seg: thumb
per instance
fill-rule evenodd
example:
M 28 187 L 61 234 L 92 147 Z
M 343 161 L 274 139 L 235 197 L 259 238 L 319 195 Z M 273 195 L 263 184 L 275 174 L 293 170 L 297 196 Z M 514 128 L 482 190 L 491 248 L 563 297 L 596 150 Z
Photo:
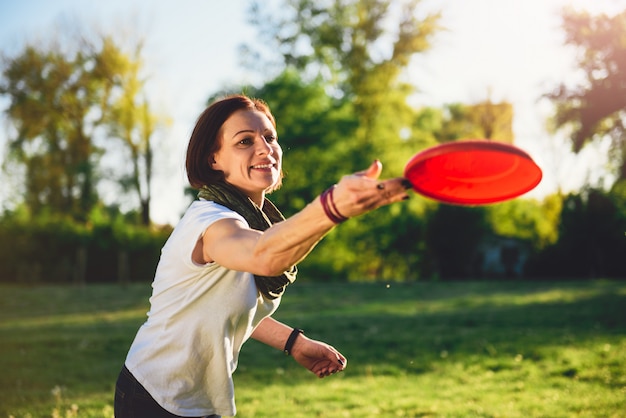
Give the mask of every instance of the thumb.
M 360 173 L 362 175 L 369 178 L 373 179 L 377 179 L 380 175 L 382 171 L 382 163 L 377 159 L 373 161 L 373 162 L 368 168 Z

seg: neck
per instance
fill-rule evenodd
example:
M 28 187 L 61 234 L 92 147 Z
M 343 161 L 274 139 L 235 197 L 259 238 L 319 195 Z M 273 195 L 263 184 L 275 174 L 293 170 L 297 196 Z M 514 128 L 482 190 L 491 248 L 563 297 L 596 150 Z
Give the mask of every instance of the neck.
M 252 196 L 248 195 L 249 198 L 261 209 L 263 208 L 264 198 L 264 193 L 260 193 L 262 194 L 256 196 Z

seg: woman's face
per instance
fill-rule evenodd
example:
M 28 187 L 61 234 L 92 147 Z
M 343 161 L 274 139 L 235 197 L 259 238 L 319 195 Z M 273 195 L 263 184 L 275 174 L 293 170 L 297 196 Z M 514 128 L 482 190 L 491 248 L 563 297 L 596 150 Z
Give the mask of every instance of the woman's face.
M 213 156 L 213 161 L 210 161 L 212 168 L 223 172 L 226 181 L 240 189 L 254 201 L 261 206 L 265 192 L 277 184 L 281 178 L 282 150 L 277 141 L 277 134 L 272 124 L 265 114 L 259 111 L 251 110 L 239 110 L 232 114 L 224 123 L 221 129 L 221 147 Z

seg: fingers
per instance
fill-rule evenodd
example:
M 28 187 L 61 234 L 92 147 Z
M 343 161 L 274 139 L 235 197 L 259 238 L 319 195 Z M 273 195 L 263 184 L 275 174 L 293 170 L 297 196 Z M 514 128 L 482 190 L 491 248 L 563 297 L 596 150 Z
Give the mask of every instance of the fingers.
M 374 160 L 372 164 L 365 170 L 361 172 L 357 173 L 357 175 L 360 175 L 374 180 L 378 179 L 382 171 L 382 163 L 378 160 Z
M 381 197 L 384 201 L 376 207 L 388 204 L 408 199 L 409 195 L 405 192 L 412 187 L 411 183 L 407 180 L 403 178 L 396 178 L 377 182 L 376 187 L 378 194 L 379 202 Z
M 331 347 L 334 352 L 333 358 L 329 360 L 329 364 L 328 364 L 316 373 L 320 378 L 326 377 L 342 371 L 346 368 L 347 364 L 347 359 L 337 351 Z
M 344 356 L 331 346 L 327 346 L 331 351 L 325 355 L 326 359 L 318 363 L 310 370 L 314 373 L 320 378 L 323 378 L 337 373 L 342 371 L 346 368 L 347 364 L 347 360 Z
M 322 378 L 333 375 L 339 372 L 343 371 L 343 368 L 335 367 L 328 367 L 318 371 L 316 374 L 319 378 Z
M 397 178 L 382 180 L 378 180 L 368 176 L 378 176 L 380 166 L 373 164 L 369 169 L 357 175 L 344 177 L 339 183 L 335 189 L 333 200 L 338 212 L 347 217 L 357 216 L 380 207 L 386 205 L 398 202 L 408 199 L 407 189 L 411 187 L 404 178 Z
M 401 177 L 383 180 L 379 180 L 382 170 L 382 163 L 376 159 L 367 169 L 350 175 L 343 176 L 339 183 L 320 195 L 320 202 L 327 216 L 331 217 L 329 211 L 336 216 L 331 218 L 335 223 L 339 223 L 347 218 L 358 216 L 383 206 L 408 199 L 407 190 L 413 187 L 407 179 Z

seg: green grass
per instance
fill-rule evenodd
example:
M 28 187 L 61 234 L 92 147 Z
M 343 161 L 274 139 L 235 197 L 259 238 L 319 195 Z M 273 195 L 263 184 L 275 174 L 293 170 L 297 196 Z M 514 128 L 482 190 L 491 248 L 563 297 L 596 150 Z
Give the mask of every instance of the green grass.
M 626 281 L 596 281 L 572 282 L 476 282 L 396 284 L 343 284 L 321 285 L 298 283 L 289 288 L 276 318 L 305 329 L 307 335 L 333 344 L 350 359 L 346 372 L 320 380 L 277 351 L 250 340 L 244 347 L 235 379 L 239 417 L 626 417 Z M 134 333 L 145 317 L 150 289 L 148 283 L 123 287 L 111 285 L 76 287 L 15 287 L 0 284 L 0 417 L 111 417 L 114 382 Z

